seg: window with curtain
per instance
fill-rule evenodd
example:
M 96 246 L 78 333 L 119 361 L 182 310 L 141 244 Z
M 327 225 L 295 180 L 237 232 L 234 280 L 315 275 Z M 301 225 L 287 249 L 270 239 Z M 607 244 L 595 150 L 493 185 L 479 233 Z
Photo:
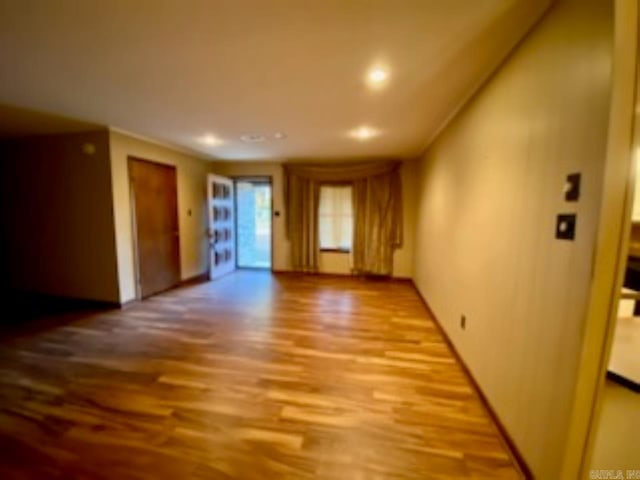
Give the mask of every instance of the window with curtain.
M 352 244 L 353 230 L 352 195 L 352 187 L 348 185 L 343 186 L 323 185 L 320 188 L 320 197 L 318 214 L 319 216 L 318 221 L 320 246 L 320 250 L 335 250 L 347 252 L 351 251 Z

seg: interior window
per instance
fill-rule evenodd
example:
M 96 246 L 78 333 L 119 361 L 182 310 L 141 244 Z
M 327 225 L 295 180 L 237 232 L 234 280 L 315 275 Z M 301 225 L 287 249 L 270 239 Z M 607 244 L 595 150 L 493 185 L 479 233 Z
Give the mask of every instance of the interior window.
M 352 201 L 352 190 L 351 186 L 331 186 L 327 185 L 320 188 L 319 223 L 320 245 L 321 250 L 334 250 L 345 252 L 349 252 L 352 246 L 353 226 Z

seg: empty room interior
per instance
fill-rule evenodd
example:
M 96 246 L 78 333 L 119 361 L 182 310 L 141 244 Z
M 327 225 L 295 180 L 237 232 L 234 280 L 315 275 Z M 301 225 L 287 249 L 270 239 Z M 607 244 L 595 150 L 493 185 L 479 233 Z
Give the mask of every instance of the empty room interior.
M 560 480 L 640 477 L 640 173 L 635 153 L 640 151 L 640 104 L 637 100 L 639 0 L 103 0 L 0 0 L 0 274 L 3 309 L 0 324 L 0 479 L 525 479 Z

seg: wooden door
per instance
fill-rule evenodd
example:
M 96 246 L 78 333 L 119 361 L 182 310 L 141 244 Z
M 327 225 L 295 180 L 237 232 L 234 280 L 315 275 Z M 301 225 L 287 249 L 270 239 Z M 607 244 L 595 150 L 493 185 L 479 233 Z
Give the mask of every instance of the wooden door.
M 179 231 L 178 226 L 176 169 L 174 167 L 134 158 L 129 158 L 129 170 L 131 185 L 137 258 L 138 294 L 143 298 L 168 289 L 179 283 L 180 277 Z
M 209 173 L 207 185 L 210 250 L 210 278 L 215 279 L 234 270 L 236 266 L 235 243 L 235 230 L 234 185 L 231 179 Z

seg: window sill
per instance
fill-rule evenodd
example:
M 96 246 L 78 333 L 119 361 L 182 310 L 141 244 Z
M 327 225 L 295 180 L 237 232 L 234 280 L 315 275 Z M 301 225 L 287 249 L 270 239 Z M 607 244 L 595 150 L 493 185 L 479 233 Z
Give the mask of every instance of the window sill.
M 348 249 L 330 248 L 321 248 L 320 251 L 322 253 L 339 253 L 348 254 L 352 252 Z

